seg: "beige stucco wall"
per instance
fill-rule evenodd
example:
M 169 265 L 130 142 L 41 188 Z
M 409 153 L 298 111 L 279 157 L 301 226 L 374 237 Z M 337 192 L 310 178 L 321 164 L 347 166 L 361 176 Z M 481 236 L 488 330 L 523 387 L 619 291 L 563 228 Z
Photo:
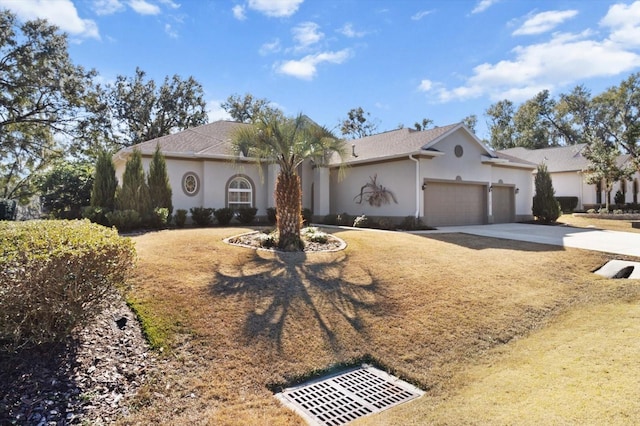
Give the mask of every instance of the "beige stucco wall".
M 575 171 L 569 172 L 555 172 L 551 173 L 552 181 L 556 196 L 578 196 L 578 210 L 583 210 L 585 205 L 592 205 L 597 203 L 596 185 L 587 184 L 584 179 L 584 175 L 581 172 Z M 637 178 L 640 183 L 640 173 L 636 172 L 631 179 L 627 181 L 626 186 L 625 203 L 633 203 L 633 180 Z M 611 203 L 614 203 L 614 198 L 617 191 L 621 189 L 622 183 L 616 181 L 611 192 Z M 602 190 L 602 204 L 604 204 L 606 194 Z
M 468 134 L 462 131 L 458 131 L 432 147 L 445 154 L 443 156 L 434 158 L 431 160 L 426 160 L 427 169 L 423 171 L 425 178 L 434 178 L 450 180 L 459 180 L 473 182 L 485 182 L 489 185 L 491 178 L 491 165 L 481 163 L 482 155 L 486 153 L 478 143 L 473 140 Z M 457 158 L 454 151 L 457 145 L 463 146 L 463 155 Z
M 415 179 L 413 162 L 408 159 L 405 160 L 350 167 L 346 170 L 344 179 L 339 181 L 337 169 L 331 170 L 331 200 L 330 209 L 332 213 L 341 213 L 345 212 L 351 215 L 384 216 L 408 216 L 414 214 L 415 206 L 415 187 L 413 183 Z M 360 203 L 353 199 L 360 194 L 361 187 L 368 183 L 377 174 L 377 184 L 381 185 L 393 193 L 397 200 L 398 204 L 393 202 L 379 207 L 369 205 L 365 200 Z
M 432 147 L 443 154 L 433 158 L 419 157 L 419 174 L 418 183 L 419 189 L 416 193 L 416 163 L 407 157 L 393 161 L 352 166 L 346 169 L 345 178 L 340 181 L 336 169 L 331 170 L 331 196 L 330 211 L 335 214 L 345 212 L 351 215 L 383 216 L 402 217 L 415 215 L 417 208 L 420 217 L 424 217 L 424 194 L 421 188 L 423 182 L 430 179 L 472 182 L 484 184 L 488 187 L 501 179 L 504 184 L 511 184 L 520 189 L 516 197 L 516 214 L 518 219 L 530 218 L 533 193 L 532 179 L 532 170 L 528 169 L 500 167 L 482 162 L 485 151 L 474 139 L 463 131 L 458 131 Z M 360 188 L 368 182 L 373 175 L 377 175 L 377 183 L 392 191 L 396 197 L 398 204 L 393 203 L 377 207 L 371 206 L 365 202 L 358 204 L 354 199 L 360 192 Z M 463 155 L 457 158 L 454 151 L 456 145 L 463 146 Z M 487 198 L 487 205 L 491 204 Z
M 200 159 L 185 159 L 168 157 L 166 161 L 169 180 L 172 190 L 172 199 L 174 210 L 181 209 L 189 210 L 194 207 L 201 207 L 222 208 L 226 206 L 226 186 L 229 179 L 236 175 L 246 176 L 254 186 L 254 205 L 258 210 L 257 215 L 266 215 L 266 208 L 271 206 L 271 201 L 273 189 L 267 192 L 266 166 L 262 177 L 257 165 L 248 163 L 234 163 L 227 161 Z M 183 190 L 182 183 L 183 177 L 188 173 L 195 173 L 198 177 L 200 186 L 198 192 L 193 195 L 189 195 Z M 116 163 L 116 175 L 120 183 L 125 167 L 125 161 Z M 143 168 L 147 174 L 151 157 L 143 157 Z

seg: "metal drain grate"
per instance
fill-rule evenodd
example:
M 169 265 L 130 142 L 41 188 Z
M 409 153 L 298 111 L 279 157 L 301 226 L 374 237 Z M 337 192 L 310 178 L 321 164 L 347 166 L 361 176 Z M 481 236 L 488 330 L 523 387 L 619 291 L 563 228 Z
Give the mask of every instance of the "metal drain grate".
M 399 379 L 369 365 L 364 365 L 355 369 L 295 387 L 287 389 L 276 395 L 284 404 L 291 408 L 313 425 L 323 425 L 334 426 L 341 425 L 361 417 L 378 412 L 421 396 L 425 392 Z

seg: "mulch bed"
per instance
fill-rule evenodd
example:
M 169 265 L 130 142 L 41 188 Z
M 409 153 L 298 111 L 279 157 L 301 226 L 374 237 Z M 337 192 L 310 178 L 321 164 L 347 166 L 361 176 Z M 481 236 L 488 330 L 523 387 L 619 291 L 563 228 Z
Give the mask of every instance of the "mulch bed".
M 110 424 L 117 418 L 128 414 L 130 404 L 138 389 L 150 373 L 156 369 L 156 360 L 142 334 L 135 316 L 122 299 L 114 301 L 88 326 L 78 331 L 66 343 L 25 350 L 12 354 L 0 351 L 0 425 L 23 425 Z

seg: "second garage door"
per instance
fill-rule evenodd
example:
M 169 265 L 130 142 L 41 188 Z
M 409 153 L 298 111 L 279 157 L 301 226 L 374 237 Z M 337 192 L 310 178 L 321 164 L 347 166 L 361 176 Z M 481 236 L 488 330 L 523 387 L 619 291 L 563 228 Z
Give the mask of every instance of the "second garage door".
M 492 203 L 493 223 L 509 223 L 515 221 L 515 195 L 514 188 L 509 186 L 500 186 L 494 185 L 492 193 Z
M 474 225 L 486 223 L 486 205 L 487 199 L 486 190 L 486 186 L 479 184 L 475 184 L 451 182 L 428 182 L 425 188 L 424 198 L 425 202 L 424 215 L 425 224 L 434 227 L 441 226 Z

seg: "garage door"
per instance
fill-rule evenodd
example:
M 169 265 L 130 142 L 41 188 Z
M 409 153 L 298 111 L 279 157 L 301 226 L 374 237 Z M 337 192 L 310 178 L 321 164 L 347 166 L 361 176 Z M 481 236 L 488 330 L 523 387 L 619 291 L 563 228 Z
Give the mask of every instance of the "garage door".
M 449 182 L 428 182 L 425 188 L 425 213 L 424 218 L 426 225 L 435 227 L 440 226 L 471 225 L 484 224 L 486 215 L 486 187 L 483 185 Z
M 492 205 L 493 223 L 509 223 L 515 221 L 515 193 L 513 187 L 505 186 L 495 186 L 494 184 L 492 191 Z

